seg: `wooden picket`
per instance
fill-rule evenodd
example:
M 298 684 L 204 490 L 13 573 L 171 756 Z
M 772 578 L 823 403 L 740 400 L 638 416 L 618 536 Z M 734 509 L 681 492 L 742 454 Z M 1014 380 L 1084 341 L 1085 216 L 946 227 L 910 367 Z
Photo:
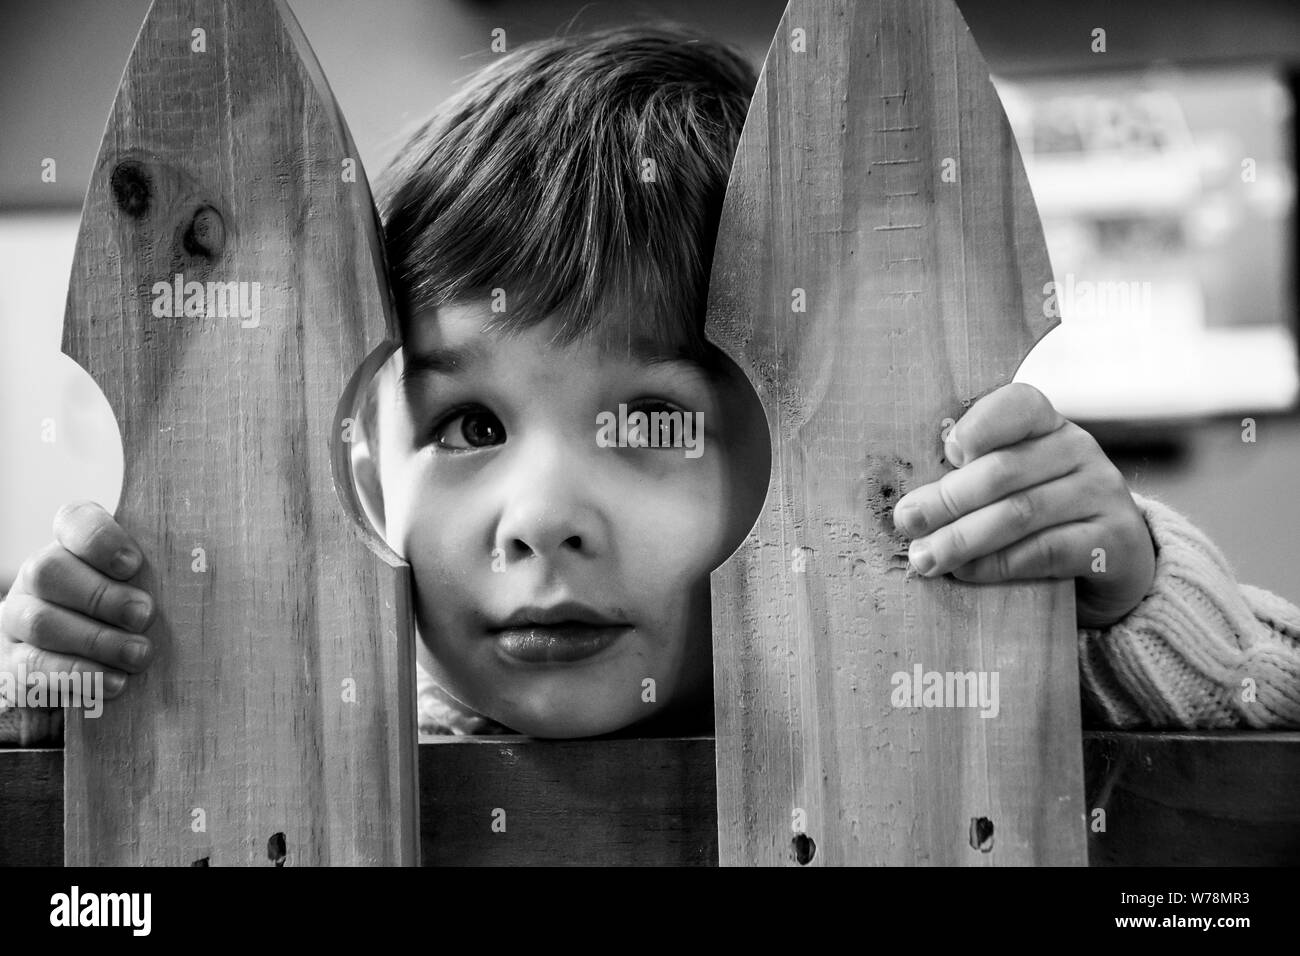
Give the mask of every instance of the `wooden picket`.
M 1047 318 L 1041 292 L 1052 277 L 1042 231 L 1015 142 L 983 61 L 952 0 L 791 0 L 771 45 L 739 145 L 722 215 L 710 289 L 708 333 L 750 377 L 766 412 L 773 452 L 767 500 L 751 536 L 713 578 L 715 700 L 721 861 L 727 864 L 1083 864 L 1086 858 L 1074 582 L 1048 581 L 976 586 L 949 579 L 923 580 L 908 570 L 907 539 L 893 528 L 892 511 L 899 496 L 944 474 L 943 433 L 976 398 L 1010 381 L 1024 356 L 1059 320 Z M 914 676 L 936 674 L 964 694 L 935 706 L 894 691 L 920 683 Z
M 281 0 L 154 0 L 132 51 L 93 171 L 78 237 L 64 331 L 64 350 L 90 373 L 107 396 L 122 431 L 126 472 L 117 520 L 141 545 L 147 561 L 135 582 L 159 597 L 160 614 L 149 633 L 156 660 L 97 721 L 69 709 L 66 733 L 66 859 L 79 864 L 414 864 L 417 858 L 413 629 L 406 567 L 363 522 L 352 485 L 347 443 L 357 388 L 398 345 L 374 203 L 344 121 L 294 17 Z

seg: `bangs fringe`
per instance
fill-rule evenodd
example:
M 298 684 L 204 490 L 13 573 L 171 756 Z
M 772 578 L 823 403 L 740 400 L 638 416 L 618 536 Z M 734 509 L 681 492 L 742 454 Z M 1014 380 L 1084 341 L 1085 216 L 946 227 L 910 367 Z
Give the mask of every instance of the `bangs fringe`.
M 727 46 L 675 29 L 637 27 L 523 45 L 477 73 L 421 126 L 382 176 L 377 194 L 397 305 L 404 331 L 421 313 L 454 302 L 505 296 L 498 328 L 524 328 L 555 314 L 563 317 L 556 337 L 572 341 L 610 308 L 642 308 L 658 334 L 702 351 L 704 311 L 713 244 L 734 152 L 756 79 L 752 66 Z

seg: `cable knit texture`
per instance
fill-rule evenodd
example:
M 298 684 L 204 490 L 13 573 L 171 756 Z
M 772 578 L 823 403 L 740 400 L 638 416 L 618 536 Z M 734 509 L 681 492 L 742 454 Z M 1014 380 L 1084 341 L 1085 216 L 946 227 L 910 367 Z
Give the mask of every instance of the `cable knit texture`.
M 1106 629 L 1078 630 L 1080 673 L 1086 725 L 1110 728 L 1300 728 L 1300 608 L 1267 591 L 1238 583 L 1226 558 L 1189 520 L 1160 501 L 1132 493 L 1149 526 L 1156 549 L 1156 573 L 1150 592 L 1128 616 Z M 430 675 L 417 665 L 418 726 L 421 733 L 467 735 L 510 733 L 508 729 L 465 707 L 440 688 Z M 0 700 L 0 744 L 34 746 L 58 742 L 62 727 L 60 712 L 9 708 Z
M 1090 724 L 1119 728 L 1275 728 L 1300 726 L 1300 609 L 1264 589 L 1237 584 L 1231 566 L 1216 546 L 1185 517 L 1154 498 L 1132 493 L 1150 528 L 1156 548 L 1156 574 L 1150 592 L 1131 613 L 1106 629 L 1079 629 L 1079 648 L 1082 688 Z

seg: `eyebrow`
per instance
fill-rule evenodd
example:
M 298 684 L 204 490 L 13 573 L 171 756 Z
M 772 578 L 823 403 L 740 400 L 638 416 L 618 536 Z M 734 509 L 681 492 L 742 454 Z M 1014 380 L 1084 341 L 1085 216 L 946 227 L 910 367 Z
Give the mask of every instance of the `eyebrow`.
M 423 351 L 407 353 L 404 360 L 404 370 L 398 382 L 411 385 L 433 375 L 453 376 L 469 371 L 472 366 L 485 360 L 488 352 L 481 344 L 475 343 L 463 346 L 439 346 Z M 614 359 L 625 357 L 646 365 L 679 365 L 694 371 L 713 382 L 721 372 L 713 363 L 694 354 L 684 347 L 645 337 L 639 337 L 629 342 L 625 353 L 611 348 L 603 350 L 603 354 Z
M 476 363 L 483 361 L 486 356 L 485 349 L 477 344 L 463 346 L 442 346 L 419 352 L 408 352 L 404 358 L 404 369 L 400 379 L 403 383 L 416 381 L 431 375 L 455 375 L 467 370 Z
M 632 340 L 628 345 L 626 356 L 638 362 L 648 365 L 683 365 L 703 375 L 711 381 L 715 380 L 721 372 L 712 362 L 693 353 L 685 347 L 666 343 L 650 338 L 641 337 Z M 620 358 L 620 353 L 605 349 L 606 354 Z

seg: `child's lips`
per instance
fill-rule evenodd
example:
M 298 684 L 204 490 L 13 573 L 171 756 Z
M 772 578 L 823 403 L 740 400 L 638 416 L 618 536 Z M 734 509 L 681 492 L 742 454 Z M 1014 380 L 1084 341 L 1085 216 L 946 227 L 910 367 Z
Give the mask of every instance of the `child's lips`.
M 523 624 L 490 631 L 501 652 L 513 660 L 527 664 L 570 663 L 593 657 L 612 645 L 632 629 L 628 624 L 596 625 L 575 621 L 567 621 L 553 624 Z

